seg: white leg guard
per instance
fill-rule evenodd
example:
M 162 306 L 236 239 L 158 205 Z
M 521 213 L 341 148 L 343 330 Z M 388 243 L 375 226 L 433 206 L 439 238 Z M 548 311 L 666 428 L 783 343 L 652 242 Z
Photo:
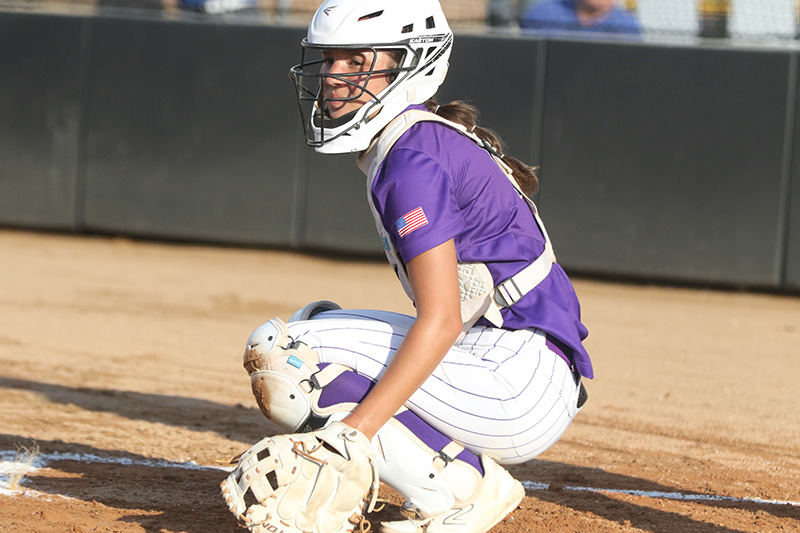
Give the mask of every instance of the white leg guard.
M 339 413 L 338 420 L 355 407 L 355 403 L 341 403 L 328 405 L 321 401 L 322 389 L 348 368 L 340 365 L 330 364 L 320 365 L 318 355 L 304 343 L 292 341 L 286 324 L 280 319 L 274 318 L 257 328 L 248 339 L 243 359 L 243 365 L 250 375 L 252 392 L 263 414 L 269 419 L 291 433 L 311 431 L 323 427 L 335 413 Z
M 409 411 L 397 413 L 391 422 L 381 429 L 373 442 L 382 479 L 408 499 L 403 505 L 404 520 L 382 523 L 380 533 L 485 533 L 504 518 L 518 506 L 524 496 L 524 487 L 492 459 L 484 455 L 478 457 L 438 432 L 413 413 Z
M 373 442 L 381 479 L 406 498 L 405 508 L 423 518 L 433 516 L 451 508 L 464 506 L 474 501 L 480 491 L 482 480 L 482 473 L 479 458 L 443 435 L 423 421 L 412 412 L 403 409 L 378 432 Z
M 481 462 L 485 471 L 478 496 L 469 504 L 455 507 L 425 518 L 410 514 L 406 520 L 381 523 L 380 533 L 486 533 L 516 508 L 524 497 L 524 487 L 505 470 L 488 457 L 482 455 Z M 404 505 L 404 509 L 408 509 L 408 505 Z

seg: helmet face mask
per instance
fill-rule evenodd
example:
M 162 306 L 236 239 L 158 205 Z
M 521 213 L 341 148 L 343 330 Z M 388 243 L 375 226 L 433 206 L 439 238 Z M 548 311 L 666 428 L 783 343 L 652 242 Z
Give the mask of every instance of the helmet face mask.
M 345 135 L 352 129 L 358 129 L 362 122 L 369 122 L 374 113 L 379 112 L 382 106 L 382 98 L 391 93 L 396 86 L 396 81 L 401 80 L 412 70 L 417 57 L 408 68 L 402 66 L 405 58 L 415 53 L 409 48 L 383 48 L 370 45 L 360 46 L 317 47 L 304 42 L 302 62 L 291 69 L 290 74 L 296 86 L 301 118 L 304 124 L 307 143 L 311 146 L 320 147 L 340 136 Z M 344 73 L 324 73 L 325 59 L 321 57 L 323 52 L 335 49 L 355 54 L 367 51 L 371 59 L 364 70 Z M 344 103 L 355 102 L 364 99 L 368 100 L 361 107 L 336 118 L 331 118 L 329 104 L 339 102 Z M 350 87 L 349 95 L 336 97 L 325 95 L 324 85 L 334 79 L 341 85 Z M 378 69 L 379 54 L 391 53 L 394 49 L 402 56 L 395 67 Z M 369 89 L 370 81 L 379 76 L 390 76 L 389 85 L 376 93 Z
M 453 37 L 437 0 L 327 0 L 318 10 L 310 24 L 307 37 L 302 41 L 302 61 L 290 70 L 290 76 L 294 82 L 308 144 L 321 153 L 343 153 L 365 150 L 380 131 L 409 105 L 423 102 L 434 95 L 446 74 Z M 331 72 L 325 56 L 362 55 L 366 60 L 361 68 L 345 72 Z M 348 89 L 338 91 L 336 96 L 325 90 L 326 84 Z M 337 116 L 336 108 L 348 110 L 341 116 Z M 377 83 L 379 78 L 387 84 Z

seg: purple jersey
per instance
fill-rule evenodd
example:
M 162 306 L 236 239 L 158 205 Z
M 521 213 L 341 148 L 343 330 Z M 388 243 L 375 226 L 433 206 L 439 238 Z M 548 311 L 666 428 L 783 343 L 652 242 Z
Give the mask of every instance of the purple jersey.
M 394 145 L 380 167 L 373 183 L 371 194 L 375 207 L 401 258 L 405 262 L 449 240 L 454 240 L 459 262 L 484 262 L 497 282 L 511 278 L 544 252 L 544 238 L 527 205 L 488 153 L 459 132 L 441 123 L 421 122 L 411 127 Z M 548 277 L 514 305 L 501 311 L 505 329 L 539 328 L 570 347 L 576 368 L 584 377 L 593 378 L 592 364 L 581 342 L 589 334 L 580 320 L 580 306 L 571 283 L 560 265 L 554 264 Z M 424 109 L 424 106 L 411 106 L 410 109 Z M 485 320 L 477 324 L 489 325 Z

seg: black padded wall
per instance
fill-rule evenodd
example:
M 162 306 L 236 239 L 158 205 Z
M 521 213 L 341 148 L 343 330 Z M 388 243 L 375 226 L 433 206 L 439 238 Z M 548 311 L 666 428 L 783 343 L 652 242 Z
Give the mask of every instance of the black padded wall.
M 786 52 L 553 41 L 548 44 L 543 143 L 541 208 L 556 243 L 556 253 L 566 266 L 583 271 L 656 278 L 770 286 L 779 285 L 782 255 L 780 207 L 784 169 L 790 57 Z
M 295 209 L 298 122 L 292 105 L 293 89 L 287 79 L 287 65 L 296 57 L 294 44 L 301 34 L 296 30 L 221 23 L 202 23 L 98 18 L 94 22 L 86 115 L 86 226 L 92 229 L 176 238 L 276 245 L 292 244 Z
M 299 60 L 304 28 L 271 26 L 259 20 L 172 16 L 66 15 L 0 12 L 0 225 L 101 232 L 174 239 L 383 255 L 366 199 L 365 181 L 352 155 L 321 156 L 305 145 L 288 68 Z M 476 33 L 457 33 L 449 75 L 439 94 L 440 102 L 464 98 L 479 107 L 483 124 L 500 132 L 513 155 L 540 167 L 541 187 L 537 200 L 562 264 L 570 271 L 647 279 L 798 290 L 800 286 L 800 156 L 797 77 L 798 51 L 780 49 L 563 41 Z
M 305 166 L 304 181 L 307 185 L 306 197 L 304 203 L 304 219 L 303 246 L 314 249 L 337 250 L 355 254 L 382 255 L 382 245 L 376 232 L 374 220 L 368 205 L 365 175 L 356 167 L 356 154 L 326 155 L 317 154 L 311 147 L 302 146 L 301 165 Z
M 480 124 L 497 131 L 508 145 L 508 152 L 531 165 L 538 164 L 541 156 L 540 149 L 541 116 L 544 93 L 544 47 L 546 41 L 528 38 L 515 38 L 507 36 L 475 35 L 456 35 L 447 78 L 438 93 L 438 100 L 442 103 L 452 100 L 463 100 L 475 105 L 480 110 Z
M 800 73 L 797 68 L 800 63 L 800 56 L 792 55 L 794 68 L 792 74 L 797 82 L 795 86 L 795 110 L 793 124 L 793 135 L 787 139 L 793 145 L 792 158 L 786 163 L 790 170 L 789 175 L 790 179 L 784 192 L 785 196 L 783 206 L 786 225 L 785 258 L 785 265 L 783 286 L 794 291 L 800 290 L 800 112 L 800 90 Z
M 84 20 L 80 18 L 16 13 L 0 13 L 0 224 L 49 229 L 75 229 L 76 206 L 80 201 L 77 179 L 78 169 L 78 138 L 80 125 L 81 63 Z

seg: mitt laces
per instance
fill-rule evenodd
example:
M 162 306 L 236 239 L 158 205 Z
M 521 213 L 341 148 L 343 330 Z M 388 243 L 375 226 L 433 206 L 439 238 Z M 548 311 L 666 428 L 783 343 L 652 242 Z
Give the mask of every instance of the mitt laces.
M 347 530 L 354 533 L 370 533 L 372 530 L 372 526 L 370 521 L 362 514 L 355 514 L 349 518 L 349 522 L 354 525 L 353 529 Z

